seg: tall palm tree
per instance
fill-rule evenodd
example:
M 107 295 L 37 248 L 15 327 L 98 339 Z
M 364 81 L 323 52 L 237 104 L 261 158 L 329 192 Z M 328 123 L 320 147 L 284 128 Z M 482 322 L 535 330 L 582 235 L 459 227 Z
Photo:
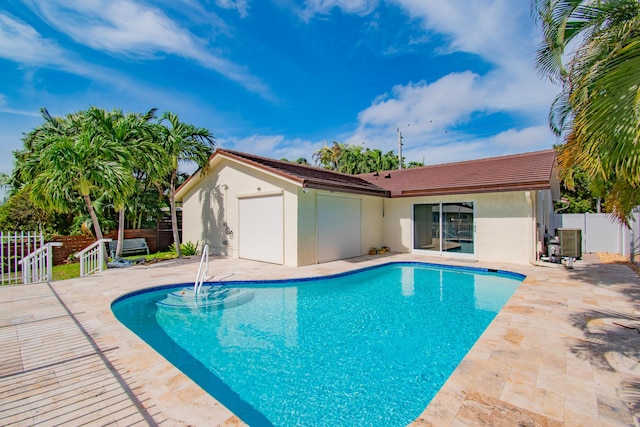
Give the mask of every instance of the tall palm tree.
M 158 144 L 154 144 L 154 135 L 150 121 L 155 118 L 156 109 L 151 109 L 146 114 L 129 113 L 123 114 L 121 110 L 114 110 L 110 112 L 92 106 L 88 111 L 88 116 L 102 137 L 116 144 L 120 144 L 128 151 L 127 162 L 122 165 L 129 168 L 132 176 L 139 176 L 147 174 L 157 174 L 162 165 L 162 154 L 159 150 Z M 118 212 L 118 235 L 116 251 L 116 257 L 121 256 L 124 238 L 125 214 L 125 207 L 130 195 L 135 192 L 136 180 L 132 179 L 129 183 L 133 186 L 125 192 L 121 191 L 110 191 L 109 193 L 113 200 L 115 208 Z
M 554 102 L 550 114 L 550 124 L 555 133 L 564 138 L 565 144 L 559 148 L 560 175 L 570 183 L 572 171 L 581 170 L 594 177 L 612 183 L 621 191 L 608 194 L 614 197 L 635 195 L 635 203 L 640 202 L 637 189 L 640 185 L 640 59 L 640 3 L 636 0 L 533 0 L 533 10 L 543 29 L 544 40 L 538 51 L 537 64 L 540 73 L 561 85 L 562 90 Z M 615 215 L 623 222 L 630 213 L 618 210 Z M 631 201 L 617 204 L 620 209 L 626 204 L 631 205 Z M 570 46 L 574 52 L 567 52 Z
M 130 163 L 130 154 L 122 145 L 105 138 L 93 124 L 91 118 L 86 111 L 68 115 L 64 118 L 52 118 L 43 108 L 43 116 L 45 123 L 29 134 L 25 139 L 26 149 L 15 156 L 21 162 L 17 172 L 20 182 L 31 184 L 31 199 L 36 206 L 49 210 L 60 212 L 68 212 L 72 204 L 71 200 L 79 194 L 83 200 L 92 222 L 97 239 L 103 239 L 102 231 L 94 209 L 91 194 L 96 191 L 100 194 L 109 191 L 116 198 L 125 198 L 130 194 L 132 177 L 129 169 L 126 165 Z
M 157 131 L 166 156 L 165 164 L 169 173 L 169 192 L 173 237 L 177 255 L 181 257 L 180 241 L 175 202 L 176 181 L 179 164 L 182 161 L 195 161 L 203 174 L 208 166 L 208 160 L 213 151 L 214 143 L 214 138 L 208 129 L 197 127 L 188 123 L 181 122 L 176 114 L 166 111 L 161 117 Z

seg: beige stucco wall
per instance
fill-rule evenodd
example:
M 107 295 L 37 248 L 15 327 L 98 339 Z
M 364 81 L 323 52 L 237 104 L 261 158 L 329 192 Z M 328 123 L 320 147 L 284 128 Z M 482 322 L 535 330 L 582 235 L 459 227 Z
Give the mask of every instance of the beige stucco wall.
M 378 248 L 383 246 L 384 219 L 383 215 L 385 199 L 380 197 L 362 196 L 362 214 L 361 237 L 361 254 L 367 254 L 372 247 Z
M 476 220 L 476 236 L 477 242 L 476 247 L 478 259 L 483 261 L 504 262 L 526 264 L 531 259 L 534 245 L 533 229 L 534 219 L 532 206 L 535 202 L 535 192 L 507 192 L 477 195 Z M 528 194 L 532 204 L 531 206 L 526 194 Z
M 473 194 L 461 196 L 442 196 L 388 199 L 379 197 L 358 195 L 310 189 L 304 190 L 295 183 L 235 161 L 222 159 L 195 185 L 183 193 L 183 240 L 208 244 L 212 253 L 234 257 L 239 257 L 237 242 L 239 197 L 251 195 L 279 192 L 283 194 L 284 227 L 283 231 L 284 253 L 284 265 L 299 266 L 317 263 L 316 217 L 317 213 L 317 196 L 322 194 L 354 198 L 361 200 L 361 254 L 366 254 L 371 247 L 389 246 L 393 251 L 412 252 L 412 219 L 413 205 L 417 203 L 435 203 L 474 202 L 475 253 L 472 257 L 479 260 L 493 262 L 528 263 L 541 248 L 534 242 L 544 240 L 544 226 L 549 224 L 549 214 L 552 201 L 551 191 L 531 191 Z M 452 257 L 459 255 L 449 252 L 443 256 Z M 224 222 L 234 234 L 228 234 Z
M 224 159 L 215 166 L 191 189 L 183 197 L 183 241 L 199 241 L 203 244 L 209 244 L 212 253 L 234 257 L 238 257 L 237 237 L 239 216 L 239 197 L 250 195 L 266 194 L 279 191 L 283 192 L 284 237 L 284 265 L 298 266 L 297 240 L 298 236 L 298 215 L 297 202 L 299 186 L 242 164 Z M 234 234 L 226 234 L 225 221 Z
M 316 251 L 317 247 L 316 242 L 316 198 L 317 190 L 309 189 L 305 191 L 299 187 L 298 194 L 298 243 L 297 247 L 298 257 L 298 266 L 316 264 Z
M 316 202 L 318 194 L 335 195 L 359 199 L 361 203 L 361 254 L 367 253 L 372 246 L 382 246 L 382 219 L 383 199 L 378 197 L 351 194 L 309 189 L 305 191 L 298 185 L 237 162 L 224 159 L 215 165 L 199 182 L 186 192 L 182 198 L 183 216 L 183 241 L 198 241 L 202 244 L 209 244 L 211 253 L 225 256 L 238 257 L 237 237 L 239 221 L 239 197 L 254 194 L 268 194 L 275 191 L 282 191 L 284 199 L 284 265 L 299 266 L 317 263 L 316 222 Z M 225 222 L 234 234 L 226 234 Z
M 491 262 L 527 263 L 534 254 L 534 237 L 537 209 L 532 209 L 539 197 L 535 191 L 529 192 L 530 204 L 524 191 L 514 192 L 473 194 L 460 196 L 443 196 L 385 199 L 384 203 L 383 242 L 394 251 L 405 252 L 412 252 L 412 213 L 414 204 L 429 203 L 474 202 L 475 243 L 475 259 Z M 452 257 L 457 255 L 450 253 L 443 253 L 447 257 Z
M 359 199 L 361 204 L 361 254 L 366 254 L 374 246 L 378 247 L 382 245 L 382 222 L 383 198 L 371 196 L 333 192 L 312 189 L 308 189 L 306 193 L 299 189 L 298 222 L 298 255 L 299 265 L 308 265 L 317 263 L 316 222 L 317 209 L 316 204 L 318 195 L 324 195 L 345 197 Z

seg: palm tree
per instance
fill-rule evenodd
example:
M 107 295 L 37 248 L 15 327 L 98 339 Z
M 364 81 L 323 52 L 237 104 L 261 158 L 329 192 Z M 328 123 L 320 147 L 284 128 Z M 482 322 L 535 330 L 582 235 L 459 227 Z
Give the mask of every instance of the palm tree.
M 338 171 L 339 167 L 340 159 L 344 145 L 336 141 L 333 141 L 333 145 L 329 147 L 325 143 L 324 147 L 316 151 L 312 156 L 316 164 L 321 164 L 324 168 L 333 170 Z
M 21 162 L 15 172 L 22 183 L 31 183 L 31 198 L 35 206 L 59 212 L 69 212 L 74 197 L 81 196 L 91 219 L 97 239 L 103 239 L 103 234 L 92 201 L 92 192 L 102 194 L 108 191 L 116 198 L 123 199 L 130 194 L 132 176 L 127 166 L 130 162 L 130 153 L 121 145 L 104 137 L 94 125 L 87 111 L 68 115 L 64 118 L 52 118 L 44 108 L 42 111 L 45 122 L 25 137 L 25 150 L 16 154 L 16 158 Z
M 96 128 L 104 138 L 116 144 L 122 145 L 129 153 L 128 159 L 129 163 L 122 165 L 129 168 L 132 176 L 157 175 L 162 172 L 167 173 L 162 169 L 158 171 L 162 164 L 162 154 L 159 150 L 159 145 L 154 143 L 154 135 L 151 125 L 151 121 L 155 116 L 156 109 L 152 109 L 144 114 L 129 113 L 124 114 L 119 110 L 114 110 L 110 112 L 92 106 L 88 111 L 88 115 Z M 136 180 L 132 179 L 130 183 L 133 187 L 126 192 L 118 191 L 110 191 L 115 208 L 118 212 L 118 235 L 116 251 L 116 257 L 121 256 L 124 238 L 125 214 L 126 203 L 129 199 L 128 195 L 135 193 Z
M 157 131 L 166 155 L 164 164 L 169 172 L 169 192 L 173 237 L 177 255 L 180 259 L 181 253 L 175 202 L 176 180 L 180 161 L 195 161 L 203 174 L 208 165 L 208 160 L 214 146 L 214 136 L 205 128 L 200 128 L 188 123 L 181 122 L 176 114 L 166 111 L 161 117 Z M 169 127 L 163 124 L 168 121 Z
M 560 84 L 563 89 L 554 102 L 550 114 L 550 127 L 566 141 L 559 149 L 559 164 L 562 178 L 571 183 L 571 174 L 577 170 L 585 171 L 588 175 L 610 183 L 621 191 L 609 193 L 609 197 L 627 197 L 623 203 L 612 202 L 619 208 L 614 214 L 624 222 L 631 212 L 623 207 L 640 201 L 637 189 L 640 185 L 640 81 L 640 3 L 636 0 L 533 0 L 533 11 L 542 25 L 544 38 L 538 52 L 537 65 L 541 74 Z M 574 52 L 567 52 L 567 47 L 576 45 Z M 635 202 L 626 199 L 635 195 Z

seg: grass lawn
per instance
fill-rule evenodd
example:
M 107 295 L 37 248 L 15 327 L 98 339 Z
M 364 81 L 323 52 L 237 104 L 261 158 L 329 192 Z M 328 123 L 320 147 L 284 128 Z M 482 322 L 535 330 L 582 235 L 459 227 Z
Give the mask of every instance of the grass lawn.
M 80 265 L 79 261 L 74 263 L 66 264 L 55 266 L 53 268 L 53 279 L 54 281 L 70 279 L 80 277 Z M 176 258 L 176 254 L 173 252 L 158 252 L 153 254 L 122 257 L 126 259 L 135 259 L 143 257 L 148 261 L 159 261 Z
M 53 280 L 56 281 L 63 280 L 80 277 L 80 265 L 79 261 L 74 263 L 64 264 L 53 267 Z

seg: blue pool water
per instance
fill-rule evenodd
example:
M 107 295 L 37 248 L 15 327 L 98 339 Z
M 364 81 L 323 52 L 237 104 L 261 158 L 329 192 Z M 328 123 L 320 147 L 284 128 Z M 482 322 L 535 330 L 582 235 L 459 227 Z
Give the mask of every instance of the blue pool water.
M 489 272 L 471 268 L 458 268 L 419 263 L 393 263 L 349 273 L 311 280 L 258 282 L 230 282 L 207 289 L 213 296 L 204 302 L 175 303 L 170 293 L 179 295 L 187 284 L 142 291 L 123 296 L 113 303 L 112 310 L 118 319 L 213 396 L 251 426 L 404 426 L 419 416 L 452 372 L 522 281 L 523 276 L 504 272 Z

